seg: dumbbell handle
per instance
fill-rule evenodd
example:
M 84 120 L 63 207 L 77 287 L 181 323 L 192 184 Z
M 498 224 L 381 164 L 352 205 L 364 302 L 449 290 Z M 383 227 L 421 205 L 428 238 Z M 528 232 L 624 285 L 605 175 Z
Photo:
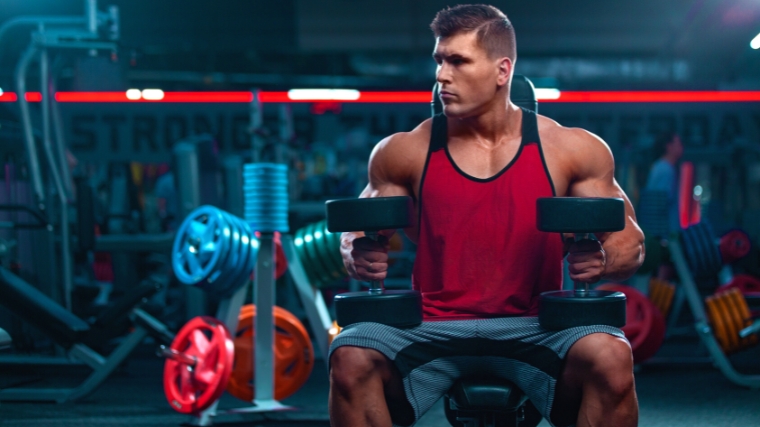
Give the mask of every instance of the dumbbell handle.
M 743 329 L 739 332 L 739 336 L 742 338 L 746 338 L 753 334 L 758 333 L 760 333 L 760 319 L 756 320 L 755 320 L 753 324 Z
M 380 294 L 384 292 L 384 284 L 382 280 L 375 281 L 374 280 L 369 282 L 370 286 L 369 293 L 372 294 Z M 369 238 L 377 242 L 379 238 L 379 233 L 372 231 L 374 232 L 365 232 L 365 235 Z
M 575 292 L 581 296 L 586 296 L 589 290 L 589 282 L 581 282 L 577 280 L 574 280 L 574 288 Z M 584 233 L 580 234 L 574 234 L 574 241 L 577 242 L 586 240 L 590 240 L 589 237 L 589 233 Z

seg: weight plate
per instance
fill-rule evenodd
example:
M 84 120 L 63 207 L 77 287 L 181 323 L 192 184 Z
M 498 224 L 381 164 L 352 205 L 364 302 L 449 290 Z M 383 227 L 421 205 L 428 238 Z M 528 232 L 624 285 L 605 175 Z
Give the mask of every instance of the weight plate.
M 212 206 L 203 206 L 190 213 L 178 231 L 173 250 L 173 263 L 175 275 L 182 283 L 198 286 L 205 290 L 213 290 L 214 284 L 223 272 L 223 268 L 229 254 L 229 228 L 220 210 Z
M 329 274 L 331 281 L 334 281 L 341 278 L 342 275 L 339 267 L 330 254 L 330 248 L 327 241 L 327 236 L 325 235 L 324 222 L 320 221 L 313 225 L 313 235 L 316 252 Z
M 273 309 L 275 327 L 274 364 L 275 375 L 274 380 L 274 399 L 281 400 L 287 398 L 301 388 L 308 378 L 313 368 L 314 360 L 314 350 L 306 330 L 299 320 L 291 313 L 276 305 Z M 251 304 L 242 307 L 239 317 L 239 324 L 235 339 L 235 361 L 233 373 L 228 384 L 227 389 L 232 395 L 242 400 L 250 402 L 254 397 L 254 374 L 253 357 L 255 349 L 253 344 L 255 333 L 253 323 L 256 313 L 255 306 Z
M 734 288 L 734 291 L 728 294 L 733 298 L 734 305 L 738 310 L 739 315 L 742 320 L 741 325 L 742 325 L 740 330 L 750 326 L 753 322 L 753 318 L 748 306 L 747 302 L 743 294 L 739 290 Z M 744 339 L 745 344 L 748 347 L 757 343 L 759 337 L 755 334 L 753 334 Z
M 731 313 L 730 306 L 727 305 L 722 294 L 714 297 L 714 303 L 721 316 L 723 323 L 724 331 L 728 344 L 728 348 L 727 352 L 735 352 L 739 347 L 739 340 L 737 324 L 735 326 Z
M 342 327 L 361 322 L 375 322 L 399 328 L 405 328 L 417 326 L 422 322 L 421 294 L 417 291 L 411 290 L 387 290 L 380 294 L 371 294 L 367 292 L 354 292 L 342 293 L 335 296 L 334 302 L 337 324 Z
M 318 278 L 314 271 L 314 267 L 306 254 L 303 237 L 305 233 L 305 228 L 297 230 L 294 240 L 294 245 L 296 253 L 303 267 L 309 281 L 312 286 L 319 287 L 323 284 Z
M 314 267 L 314 271 L 321 282 L 325 283 L 329 283 L 332 279 L 329 273 L 321 260 L 320 260 L 315 247 L 316 243 L 314 237 L 314 224 L 310 224 L 306 227 L 303 239 L 304 239 L 304 244 L 305 252 Z
M 163 378 L 165 395 L 170 405 L 175 411 L 186 414 L 198 414 L 212 405 L 223 393 L 232 373 L 234 358 L 234 346 L 232 338 L 224 325 L 212 317 L 202 316 L 191 319 L 177 334 L 169 348 L 195 360 L 194 366 L 172 359 L 166 359 Z
M 707 313 L 716 339 L 725 353 L 731 350 L 728 339 L 728 333 L 726 329 L 725 322 L 720 311 L 715 302 L 715 298 L 712 296 L 708 296 L 705 301 L 707 309 Z
M 560 330 L 578 326 L 607 325 L 615 327 L 621 327 L 625 325 L 626 319 L 626 297 L 622 292 L 600 291 L 592 290 L 583 294 L 573 291 L 552 291 L 541 293 L 539 300 L 539 322 L 543 328 L 553 330 Z
M 733 296 L 740 291 L 734 289 L 722 294 L 721 299 L 726 307 L 730 316 L 732 331 L 734 333 L 737 340 L 737 351 L 748 347 L 749 341 L 748 339 L 739 337 L 739 333 L 744 327 L 749 326 L 751 322 L 746 322 L 742 314 L 742 309 Z

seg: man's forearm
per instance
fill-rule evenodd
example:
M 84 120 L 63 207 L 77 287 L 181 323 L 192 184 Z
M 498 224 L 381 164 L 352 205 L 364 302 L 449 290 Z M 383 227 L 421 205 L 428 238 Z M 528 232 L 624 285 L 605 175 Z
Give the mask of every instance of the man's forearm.
M 644 259 L 644 246 L 641 240 L 617 233 L 613 233 L 603 244 L 606 259 L 605 268 L 603 279 L 614 281 L 623 281 L 634 275 L 641 265 Z

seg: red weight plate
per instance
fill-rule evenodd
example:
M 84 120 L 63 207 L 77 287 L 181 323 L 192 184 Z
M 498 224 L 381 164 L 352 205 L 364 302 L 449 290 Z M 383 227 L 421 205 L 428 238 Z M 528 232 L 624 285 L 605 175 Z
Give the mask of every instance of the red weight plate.
M 635 363 L 640 363 L 652 357 L 661 346 L 665 336 L 665 321 L 659 310 L 644 294 L 629 286 L 614 284 L 605 284 L 595 288 L 601 290 L 618 291 L 626 294 L 626 325 L 621 328 L 631 345 L 633 356 Z
M 188 414 L 198 414 L 212 405 L 223 393 L 231 375 L 234 359 L 234 345 L 230 334 L 224 324 L 211 317 L 201 316 L 192 319 L 178 332 L 170 348 L 175 351 L 183 354 L 184 358 L 196 360 L 193 366 L 170 358 L 165 362 L 164 373 L 164 391 L 170 406 L 178 412 Z
M 749 252 L 751 248 L 751 240 L 747 233 L 741 230 L 732 230 L 721 237 L 719 246 L 723 262 L 726 263 L 732 263 L 746 256 Z
M 274 232 L 275 254 L 275 278 L 279 278 L 284 275 L 288 268 L 288 263 L 283 249 L 281 240 L 281 236 L 279 232 Z

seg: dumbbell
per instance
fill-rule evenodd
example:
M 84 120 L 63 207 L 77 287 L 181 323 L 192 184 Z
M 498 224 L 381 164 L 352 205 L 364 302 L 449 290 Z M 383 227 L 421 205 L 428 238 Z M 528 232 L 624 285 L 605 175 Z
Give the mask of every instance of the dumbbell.
M 421 294 L 414 290 L 385 290 L 382 281 L 371 281 L 369 291 L 351 292 L 336 295 L 334 300 L 337 324 L 342 327 L 359 322 L 375 322 L 400 328 L 418 326 L 422 321 Z M 334 233 L 363 231 L 367 237 L 377 240 L 379 230 L 392 230 L 408 227 L 412 222 L 411 217 L 413 210 L 412 199 L 407 196 L 333 200 L 326 202 L 327 229 Z
M 626 296 L 621 292 L 598 290 L 589 290 L 589 283 L 574 281 L 574 290 L 547 291 L 539 296 L 539 323 L 544 329 L 559 330 L 578 326 L 605 325 L 620 327 L 626 324 Z M 621 198 L 599 198 L 553 197 L 537 199 L 537 229 L 546 232 L 574 233 L 576 242 L 589 239 L 591 233 L 619 231 L 625 229 L 625 205 Z

